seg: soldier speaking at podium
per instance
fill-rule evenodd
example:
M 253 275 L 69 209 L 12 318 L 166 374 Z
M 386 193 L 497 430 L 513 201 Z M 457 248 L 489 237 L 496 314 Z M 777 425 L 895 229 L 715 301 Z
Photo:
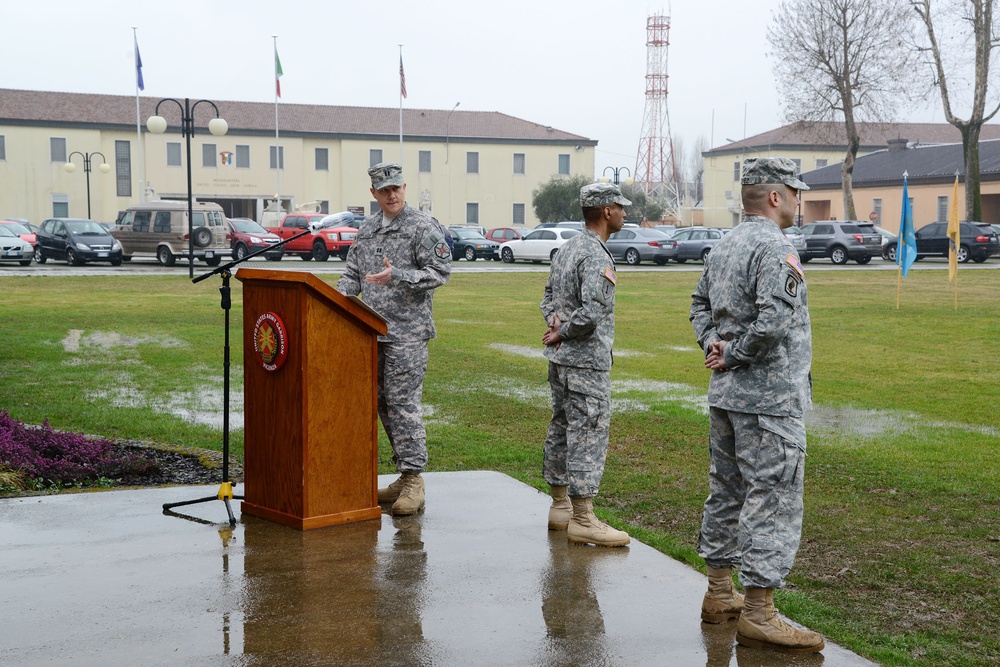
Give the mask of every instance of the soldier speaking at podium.
M 406 185 L 403 179 L 401 164 L 379 163 L 368 170 L 372 185 L 370 189 L 381 210 L 366 218 L 360 228 L 348 256 L 346 269 L 337 284 L 337 291 L 349 296 L 361 295 L 363 301 L 381 314 L 388 322 L 387 334 L 378 338 L 378 411 L 393 451 L 393 459 L 401 476 L 386 488 L 378 489 L 379 503 L 392 503 L 392 515 L 414 514 L 424 508 L 424 481 L 421 474 L 427 463 L 426 435 L 422 420 L 421 396 L 428 356 L 428 340 L 436 336 L 432 310 L 434 290 L 448 280 L 451 270 L 451 256 L 442 227 L 431 217 L 405 204 Z

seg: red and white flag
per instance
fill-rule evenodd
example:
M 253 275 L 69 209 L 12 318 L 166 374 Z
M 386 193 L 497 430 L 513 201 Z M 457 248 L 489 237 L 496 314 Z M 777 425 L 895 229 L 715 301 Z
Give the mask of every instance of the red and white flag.
M 399 71 L 400 77 L 400 92 L 402 97 L 406 99 L 407 95 L 405 76 L 402 58 L 400 54 L 400 67 Z

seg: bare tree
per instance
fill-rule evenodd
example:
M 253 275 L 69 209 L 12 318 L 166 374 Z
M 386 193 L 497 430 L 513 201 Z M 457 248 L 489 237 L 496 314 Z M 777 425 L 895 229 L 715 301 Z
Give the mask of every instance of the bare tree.
M 943 49 L 935 30 L 935 20 L 932 16 L 931 0 L 912 1 L 913 7 L 927 29 L 927 41 L 923 50 L 931 55 L 934 78 L 933 84 L 939 88 L 946 120 L 960 131 L 963 144 L 964 169 L 966 178 L 965 201 L 965 220 L 982 220 L 979 159 L 979 141 L 982 125 L 994 117 L 1000 107 L 1000 102 L 987 115 L 988 79 L 991 62 L 996 56 L 998 42 L 994 11 L 998 0 L 963 0 L 951 3 L 953 12 L 959 13 L 952 16 L 951 26 L 965 26 L 965 32 L 955 41 L 963 54 L 968 53 L 969 38 L 975 45 L 972 49 L 974 72 L 971 88 L 972 99 L 969 117 L 963 120 L 953 113 L 952 100 L 955 91 L 950 90 L 942 53 Z M 941 21 L 948 21 L 946 17 L 938 16 Z M 952 82 L 957 78 L 952 70 Z
M 774 15 L 768 38 L 771 45 L 777 86 L 788 102 L 785 115 L 788 122 L 843 120 L 847 148 L 842 167 L 842 183 L 845 219 L 857 219 L 853 193 L 853 171 L 860 143 L 858 123 L 862 121 L 882 122 L 891 117 L 897 104 L 905 100 L 915 75 L 916 54 L 912 48 L 913 17 L 907 0 L 784 0 Z
M 703 198 L 704 166 L 704 160 L 703 153 L 710 150 L 709 142 L 706 136 L 700 133 L 695 141 L 694 148 L 689 159 L 689 172 L 692 182 L 692 198 L 694 203 L 701 202 Z

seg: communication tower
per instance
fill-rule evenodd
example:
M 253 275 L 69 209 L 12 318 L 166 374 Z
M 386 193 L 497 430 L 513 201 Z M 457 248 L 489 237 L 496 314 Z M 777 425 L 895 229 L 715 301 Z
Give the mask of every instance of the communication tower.
M 680 220 L 680 205 L 667 102 L 668 90 L 668 57 L 670 16 L 654 15 L 647 18 L 647 52 L 646 97 L 641 137 L 637 153 L 636 180 L 650 198 L 654 199 L 665 207 L 664 218 Z

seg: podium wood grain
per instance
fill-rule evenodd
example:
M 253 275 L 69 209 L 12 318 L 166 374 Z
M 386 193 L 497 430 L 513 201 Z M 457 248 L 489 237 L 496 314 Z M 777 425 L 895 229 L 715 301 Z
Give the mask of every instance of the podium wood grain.
M 243 512 L 303 530 L 381 517 L 377 500 L 377 336 L 387 330 L 384 320 L 309 273 L 241 269 L 235 276 L 243 285 L 244 391 L 245 431 Z M 283 367 L 271 373 L 263 368 L 254 350 L 253 331 L 258 316 L 270 311 L 280 316 L 287 333 L 287 357 Z

